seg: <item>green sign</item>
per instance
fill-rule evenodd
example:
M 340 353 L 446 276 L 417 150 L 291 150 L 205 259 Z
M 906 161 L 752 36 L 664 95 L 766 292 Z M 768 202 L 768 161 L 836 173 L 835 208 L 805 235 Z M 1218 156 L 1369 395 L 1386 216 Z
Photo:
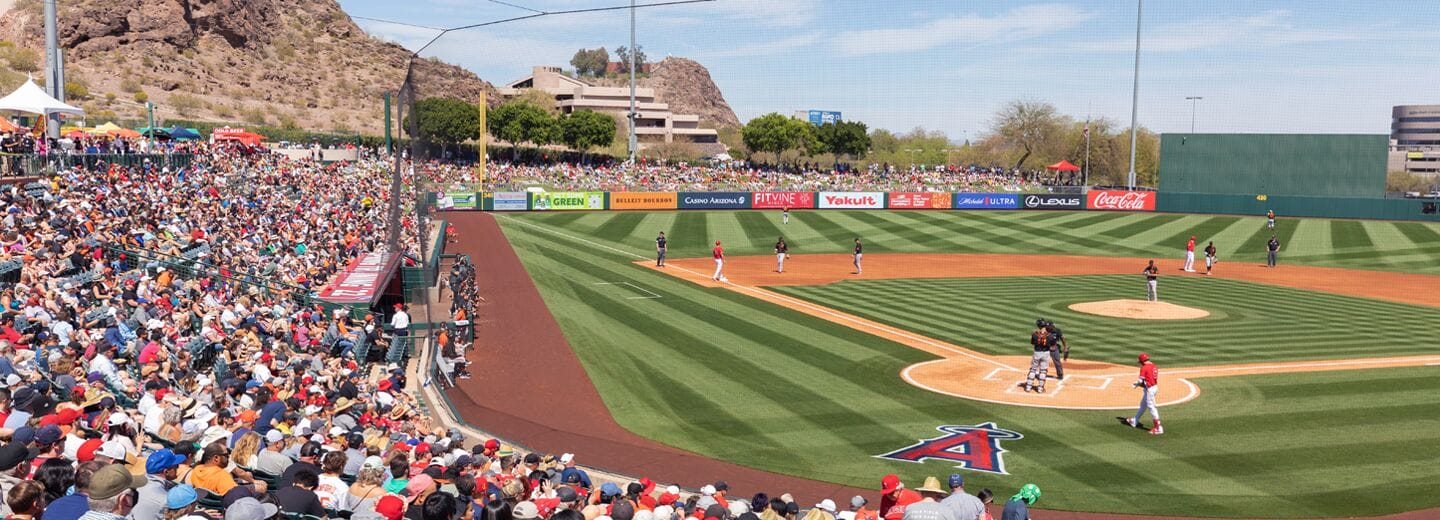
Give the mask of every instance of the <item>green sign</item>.
M 547 192 L 533 194 L 532 199 L 533 204 L 532 209 L 536 211 L 590 210 L 601 210 L 605 209 L 606 192 Z
M 446 194 L 451 200 L 453 204 L 453 209 L 460 210 L 474 210 L 481 209 L 481 206 L 479 194 L 474 192 L 450 192 Z

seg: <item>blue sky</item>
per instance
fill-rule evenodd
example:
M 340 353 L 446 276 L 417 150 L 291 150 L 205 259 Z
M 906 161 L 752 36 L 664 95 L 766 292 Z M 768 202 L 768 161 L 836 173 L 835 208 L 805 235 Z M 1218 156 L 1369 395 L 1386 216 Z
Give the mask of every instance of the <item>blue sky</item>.
M 919 126 L 944 131 L 956 142 L 985 133 L 997 108 L 1014 99 L 1048 101 L 1079 120 L 1090 114 L 1129 124 L 1135 20 L 1134 0 L 1049 2 L 938 0 L 716 0 L 710 3 L 640 9 L 638 40 L 652 60 L 671 55 L 693 58 L 706 65 L 740 119 L 807 109 L 839 110 L 846 118 L 901 132 Z M 1440 69 L 1434 61 L 1440 46 L 1440 7 L 1435 0 L 1389 1 L 1209 1 L 1151 0 L 1146 2 L 1143 25 L 1139 114 L 1141 124 L 1162 132 L 1186 132 L 1192 123 L 1189 96 L 1202 96 L 1194 115 L 1198 132 L 1388 133 L 1391 105 L 1440 103 Z M 526 75 L 534 64 L 566 66 L 577 48 L 603 46 L 611 50 L 628 42 L 628 11 L 548 17 L 448 34 L 424 53 L 468 68 L 500 85 Z M 401 9 L 391 0 L 339 0 L 347 13 L 444 28 L 530 14 L 489 0 L 408 0 Z M 369 33 L 415 48 L 436 34 L 431 30 L 356 20 Z M 504 0 L 510 3 L 547 11 L 626 4 L 624 0 Z

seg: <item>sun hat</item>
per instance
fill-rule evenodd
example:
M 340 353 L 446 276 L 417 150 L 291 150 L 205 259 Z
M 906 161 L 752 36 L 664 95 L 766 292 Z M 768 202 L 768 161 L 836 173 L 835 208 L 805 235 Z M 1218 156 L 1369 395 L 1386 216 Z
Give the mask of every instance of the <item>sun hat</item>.
M 88 494 L 90 499 L 99 500 L 105 500 L 116 496 L 128 489 L 137 489 L 145 485 L 148 481 L 144 475 L 133 475 L 122 465 L 106 465 L 93 474 Z M 259 518 L 257 517 L 245 517 L 249 518 Z
M 923 485 L 915 490 L 922 493 L 943 494 L 948 492 L 942 489 L 941 489 L 939 480 L 933 476 L 929 476 L 924 480 Z
M 249 520 L 270 518 L 274 516 L 278 513 L 279 509 L 275 504 L 262 503 L 252 497 L 245 497 L 237 500 L 225 509 L 224 520 Z

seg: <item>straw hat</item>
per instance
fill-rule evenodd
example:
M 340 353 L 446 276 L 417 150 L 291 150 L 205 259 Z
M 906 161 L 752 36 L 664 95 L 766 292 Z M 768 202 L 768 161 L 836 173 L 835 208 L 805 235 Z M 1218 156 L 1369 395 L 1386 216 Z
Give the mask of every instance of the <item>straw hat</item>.
M 946 490 L 941 489 L 939 480 L 935 477 L 931 476 L 926 478 L 922 486 L 914 490 L 923 493 L 947 494 Z

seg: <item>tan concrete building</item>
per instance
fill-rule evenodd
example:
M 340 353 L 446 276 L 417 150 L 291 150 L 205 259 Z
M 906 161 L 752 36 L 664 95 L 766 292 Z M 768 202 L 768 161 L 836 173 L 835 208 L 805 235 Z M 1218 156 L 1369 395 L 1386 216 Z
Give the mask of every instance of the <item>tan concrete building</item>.
M 1404 105 L 1392 107 L 1392 130 L 1390 142 L 1389 171 L 1403 171 L 1426 175 L 1440 175 L 1440 105 Z
M 563 74 L 559 67 L 539 66 L 533 68 L 530 76 L 514 81 L 498 90 L 503 97 L 517 96 L 527 90 L 539 89 L 555 96 L 559 108 L 564 114 L 587 109 L 611 114 L 620 122 L 623 129 L 628 119 L 630 91 L 628 87 L 597 87 Z M 714 129 L 700 128 L 699 115 L 677 114 L 670 111 L 668 104 L 656 101 L 654 88 L 636 88 L 636 138 L 643 143 L 673 142 L 718 143 L 718 134 Z

